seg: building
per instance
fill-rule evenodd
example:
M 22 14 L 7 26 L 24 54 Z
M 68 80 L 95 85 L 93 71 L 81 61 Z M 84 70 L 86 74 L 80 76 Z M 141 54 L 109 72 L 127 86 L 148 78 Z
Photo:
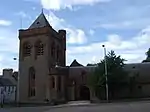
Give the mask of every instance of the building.
M 17 85 L 18 72 L 14 71 L 12 70 L 14 69 L 3 69 L 2 78 L 9 79 L 13 84 L 14 85 L 18 86 Z
M 57 78 L 58 76 L 51 73 L 53 68 L 55 68 L 56 63 L 60 66 L 65 66 L 66 64 L 66 31 L 64 30 L 59 30 L 57 33 L 50 25 L 42 11 L 42 13 L 39 16 L 29 28 L 25 30 L 19 30 L 20 47 L 19 58 L 19 71 L 20 73 L 19 78 L 20 76 L 19 85 L 19 98 L 20 102 L 42 102 L 47 99 L 55 99 L 58 97 L 56 96 L 57 90 L 55 89 L 57 86 Z M 61 75 L 62 79 L 65 76 Z M 58 84 L 61 85 L 63 84 Z
M 0 99 L 1 102 L 2 98 L 3 96 L 4 103 L 15 103 L 16 101 L 16 89 L 17 91 L 16 85 L 13 84 L 9 79 L 1 78 L 0 81 L 0 94 L 1 92 Z
M 5 104 L 6 103 L 14 103 L 16 102 L 17 88 L 17 81 L 15 77 L 16 77 L 17 72 L 13 72 L 13 69 L 3 69 L 3 74 L 0 78 L 0 102 L 3 98 Z
M 66 66 L 66 31 L 64 30 L 55 31 L 52 27 L 47 20 L 45 16 L 42 12 L 38 17 L 28 29 L 23 29 L 19 30 L 20 49 L 19 54 L 19 84 L 18 89 L 19 87 L 18 101 L 21 103 L 42 103 L 46 101 L 59 100 L 85 100 L 92 100 L 96 99 L 94 91 L 87 86 L 87 77 L 97 66 L 83 66 L 75 60 L 73 62 L 70 66 Z M 147 65 L 150 66 L 148 62 L 147 64 L 131 64 L 127 65 L 125 69 L 129 70 L 134 76 L 135 72 L 140 71 L 139 76 L 143 77 L 143 69 L 145 73 L 148 70 Z M 150 82 L 149 80 L 146 82 L 147 86 L 144 85 L 143 89 L 148 90 Z M 149 92 L 145 92 L 145 96 L 149 96 Z M 146 75 L 149 76 L 148 71 Z M 130 94 L 128 91 L 126 93 Z M 131 70 L 135 68 L 135 70 Z M 144 83 L 139 83 L 142 84 Z

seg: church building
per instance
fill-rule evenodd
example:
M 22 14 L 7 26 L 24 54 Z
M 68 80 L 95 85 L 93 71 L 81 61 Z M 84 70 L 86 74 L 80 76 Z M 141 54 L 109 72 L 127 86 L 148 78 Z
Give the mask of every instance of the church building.
M 19 64 L 18 97 L 18 101 L 21 103 L 42 103 L 46 101 L 52 102 L 53 100 L 58 101 L 85 100 L 92 100 L 96 99 L 95 94 L 90 87 L 87 86 L 87 77 L 97 66 L 84 66 L 79 64 L 75 59 L 70 66 L 66 66 L 66 31 L 62 29 L 58 31 L 54 30 L 52 26 L 50 25 L 43 12 L 42 12 L 28 29 L 20 29 L 19 32 L 20 47 L 19 54 Z M 126 69 L 131 72 L 131 77 L 138 73 L 140 75 L 136 76 L 137 78 L 138 84 L 135 91 L 134 96 L 140 96 L 138 97 L 144 96 L 142 97 L 150 96 L 150 76 L 148 71 L 150 66 L 150 63 L 140 63 L 138 64 L 127 64 L 125 68 Z M 131 92 L 124 91 L 120 94 L 117 95 L 124 95 Z
M 43 12 L 42 12 L 29 28 L 24 30 L 25 29 L 20 29 L 19 32 L 20 47 L 19 56 L 19 87 L 18 85 L 19 93 L 18 98 L 19 102 L 35 102 L 39 102 L 40 103 L 45 101 L 46 100 L 50 101 L 53 100 L 75 100 L 80 99 L 84 92 L 87 92 L 87 99 L 90 99 L 90 91 L 88 87 L 84 86 L 81 87 L 85 89 L 80 95 L 80 91 L 74 92 L 79 89 L 79 85 L 85 85 L 86 81 L 85 79 L 85 75 L 88 69 L 84 67 L 75 60 L 74 61 L 71 65 L 72 66 L 66 66 L 66 31 L 62 29 L 57 32 L 52 27 L 49 23 L 45 16 Z M 80 73 L 76 73 L 77 69 L 83 71 L 80 74 L 79 79 L 75 79 L 77 74 L 78 76 L 79 74 Z M 75 74 L 70 77 L 69 75 L 71 71 Z

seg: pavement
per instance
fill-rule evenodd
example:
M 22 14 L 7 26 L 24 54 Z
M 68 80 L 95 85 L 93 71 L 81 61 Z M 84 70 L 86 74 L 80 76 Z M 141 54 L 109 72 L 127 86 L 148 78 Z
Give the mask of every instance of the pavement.
M 110 103 L 94 104 L 90 104 L 90 102 L 86 101 L 80 101 L 76 102 L 70 102 L 67 104 L 51 107 L 52 106 L 34 107 L 23 107 L 13 108 L 7 109 L 9 108 L 4 109 L 0 109 L 0 112 L 150 112 L 150 101 L 134 102 L 118 103 Z

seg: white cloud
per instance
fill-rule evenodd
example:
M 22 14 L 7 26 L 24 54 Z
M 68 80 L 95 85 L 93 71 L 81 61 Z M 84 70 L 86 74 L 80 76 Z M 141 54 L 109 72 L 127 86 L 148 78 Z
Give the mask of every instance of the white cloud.
M 66 8 L 72 9 L 72 6 L 79 5 L 92 5 L 96 3 L 103 2 L 108 2 L 112 0 L 41 0 L 41 5 L 42 3 L 43 8 L 47 9 L 58 10 Z
M 94 30 L 90 29 L 89 32 L 90 35 L 93 36 L 95 32 Z
M 21 11 L 15 14 L 18 15 L 24 18 L 28 17 L 28 16 L 25 12 Z
M 83 30 L 79 29 L 77 29 L 73 30 L 68 28 L 66 29 L 68 33 L 68 37 L 70 38 L 67 39 L 67 43 L 70 44 L 83 44 L 87 42 L 87 39 L 85 34 Z
M 119 35 L 113 34 L 108 36 L 108 41 L 113 44 L 116 45 L 121 45 L 122 41 L 121 43 L 121 37 Z
M 17 36 L 17 32 L 18 31 L 14 32 L 8 29 L 3 29 L 5 28 L 2 29 L 1 27 L 0 32 L 0 44 L 1 48 L 0 46 L 0 52 L 16 53 L 18 53 L 19 50 L 18 46 L 19 48 L 19 40 Z
M 0 50 L 0 76 L 2 72 L 2 69 L 7 68 L 12 68 L 16 70 L 18 69 L 18 61 L 14 61 L 13 59 L 14 57 L 18 58 L 19 44 L 19 40 L 17 36 L 17 32 L 14 32 L 9 29 L 0 28 L 0 47 L 1 45 Z
M 108 37 L 107 41 L 94 43 L 84 46 L 73 47 L 69 47 L 68 50 L 68 55 L 73 56 L 71 55 L 76 55 L 77 60 L 79 60 L 85 65 L 94 61 L 96 62 L 101 59 L 103 58 L 103 50 L 102 45 L 105 44 L 107 49 L 107 51 L 114 50 L 118 56 L 119 55 L 120 55 L 127 60 L 128 60 L 127 63 L 133 63 L 140 62 L 146 58 L 145 53 L 149 47 L 150 39 L 150 27 L 147 27 L 140 32 L 134 37 L 131 38 L 127 40 L 123 40 L 120 36 L 116 34 L 108 35 Z
M 65 27 L 66 25 L 65 20 L 61 18 L 58 18 L 53 12 L 49 12 L 49 14 L 46 14 L 46 17 L 50 24 L 54 29 L 60 29 Z
M 87 42 L 87 38 L 85 32 L 81 29 L 79 29 L 67 24 L 64 19 L 60 18 L 59 18 L 52 12 L 48 13 L 50 14 L 46 14 L 46 18 L 47 18 L 50 24 L 53 28 L 57 30 L 61 29 L 65 29 L 67 32 L 67 43 L 70 44 L 83 44 Z
M 5 20 L 0 19 L 0 26 L 9 26 L 13 23 L 11 21 Z
M 142 29 L 149 24 L 150 24 L 150 20 L 149 22 L 150 18 L 138 18 L 134 20 L 133 19 L 131 20 L 122 21 L 118 22 L 108 23 L 103 23 L 95 26 L 97 29 L 97 27 L 101 27 L 107 29 L 118 29 L 116 30 L 123 29 L 129 29 L 127 30 L 131 29 L 129 30 L 134 29 Z
M 24 18 L 26 21 L 32 21 L 32 20 L 31 16 L 23 11 L 20 11 L 18 12 L 13 15 L 19 16 L 20 20 L 23 21 Z M 23 24 L 24 23 L 22 23 L 22 24 Z
M 32 7 L 32 8 L 35 12 L 36 8 L 36 7 Z

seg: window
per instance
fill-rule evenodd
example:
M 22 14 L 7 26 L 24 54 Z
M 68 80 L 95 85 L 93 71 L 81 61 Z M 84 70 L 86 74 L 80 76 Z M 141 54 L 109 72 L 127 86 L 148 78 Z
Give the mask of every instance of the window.
M 26 57 L 31 55 L 31 46 L 29 42 L 25 42 L 23 45 L 23 57 Z
M 44 53 L 44 47 L 43 43 L 39 40 L 38 40 L 35 45 L 35 55 L 43 55 Z
M 138 89 L 142 89 L 142 86 L 138 86 Z
M 56 55 L 58 63 L 59 61 L 59 53 L 60 49 L 59 51 L 59 46 L 57 46 L 57 54 Z
M 4 89 L 5 93 L 7 91 L 7 87 L 5 85 Z
M 33 67 L 30 67 L 29 70 L 29 97 L 31 97 L 35 96 L 35 71 Z
M 55 88 L 55 79 L 52 75 L 51 80 L 51 87 L 54 88 Z
M 54 41 L 51 45 L 51 56 L 54 57 L 55 57 L 55 45 Z
M 61 80 L 61 76 L 58 76 L 58 90 L 61 91 L 61 82 L 62 84 Z
M 11 86 L 8 87 L 8 92 L 12 91 L 11 90 Z
M 87 72 L 83 71 L 81 73 L 82 82 L 84 82 L 86 77 L 85 78 L 86 73 Z
M 35 96 L 35 88 L 31 88 L 31 94 L 29 95 L 34 96 Z

